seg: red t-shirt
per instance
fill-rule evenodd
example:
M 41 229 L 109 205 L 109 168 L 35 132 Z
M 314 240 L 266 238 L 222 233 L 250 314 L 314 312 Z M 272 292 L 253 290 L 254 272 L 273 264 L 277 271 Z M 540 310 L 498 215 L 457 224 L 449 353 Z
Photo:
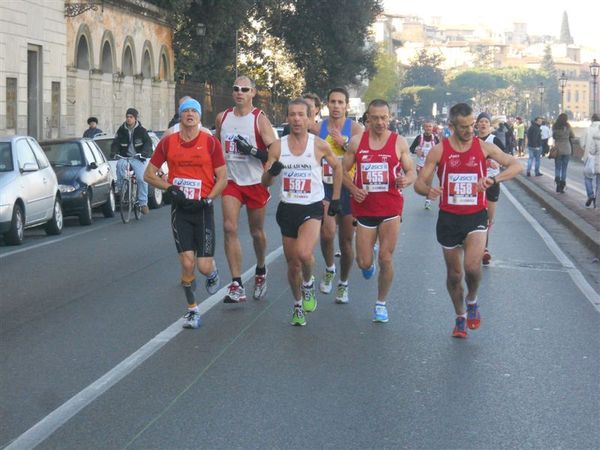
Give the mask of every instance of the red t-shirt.
M 486 159 L 480 144 L 480 140 L 475 138 L 470 148 L 464 152 L 457 152 L 451 147 L 449 139 L 442 141 L 443 151 L 437 172 L 442 190 L 442 195 L 440 199 L 440 209 L 447 212 L 460 215 L 473 214 L 487 208 L 487 203 L 485 191 L 477 192 L 477 184 L 479 179 L 486 176 Z
M 396 176 L 400 173 L 402 166 L 396 152 L 396 142 L 398 137 L 397 133 L 391 133 L 384 146 L 379 149 L 373 149 L 369 147 L 369 132 L 365 131 L 362 136 L 356 152 L 355 165 L 354 183 L 358 188 L 367 190 L 368 194 L 363 202 L 359 203 L 352 197 L 351 206 L 353 217 L 388 217 L 402 214 L 404 200 L 401 192 L 395 185 Z
M 155 167 L 159 167 L 166 161 L 169 168 L 168 181 L 181 188 L 189 199 L 197 200 L 208 196 L 215 184 L 215 169 L 225 165 L 223 154 L 221 150 L 221 145 L 215 137 L 208 133 L 201 131 L 194 140 L 187 142 L 182 141 L 179 132 L 171 134 L 160 141 L 150 161 Z

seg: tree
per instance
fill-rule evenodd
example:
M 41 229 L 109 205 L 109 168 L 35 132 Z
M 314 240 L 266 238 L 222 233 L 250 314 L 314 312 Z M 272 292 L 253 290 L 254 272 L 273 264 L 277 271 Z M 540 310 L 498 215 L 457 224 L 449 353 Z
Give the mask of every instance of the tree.
M 422 49 L 410 62 L 405 71 L 403 83 L 404 86 L 442 86 L 444 83 L 444 72 L 440 67 L 445 58 L 441 54 L 429 53 L 427 49 Z
M 369 81 L 369 85 L 367 90 L 363 96 L 363 101 L 367 104 L 372 100 L 377 98 L 386 100 L 391 103 L 398 101 L 400 86 L 400 82 L 396 58 L 392 55 L 380 48 L 378 52 L 375 64 L 376 72 L 372 79 Z

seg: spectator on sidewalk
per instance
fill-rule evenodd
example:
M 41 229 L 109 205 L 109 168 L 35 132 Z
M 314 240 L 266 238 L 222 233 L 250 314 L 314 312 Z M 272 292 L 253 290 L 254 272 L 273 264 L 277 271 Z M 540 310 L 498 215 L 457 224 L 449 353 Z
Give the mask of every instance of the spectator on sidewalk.
M 571 154 L 573 154 L 572 141 L 575 137 L 570 125 L 568 122 L 568 116 L 564 113 L 560 113 L 552 127 L 553 134 L 554 146 L 559 150 L 555 159 L 555 171 L 556 193 L 563 193 L 566 186 L 566 179 L 567 169 Z
M 98 134 L 104 133 L 103 132 L 103 131 L 97 127 L 98 121 L 99 120 L 95 117 L 89 117 L 87 121 L 89 128 L 85 130 L 84 134 L 83 132 L 83 137 L 91 139 Z
M 541 132 L 542 144 L 542 156 L 544 156 L 548 154 L 549 150 L 549 138 L 551 137 L 552 133 L 550 128 L 548 125 L 548 121 L 545 120 L 544 119 L 540 128 Z
M 584 151 L 583 160 L 586 164 L 589 157 L 594 157 L 594 163 L 592 176 L 587 176 L 584 171 L 584 178 L 587 196 L 585 206 L 588 207 L 593 203 L 595 209 L 600 183 L 600 116 L 594 112 L 591 119 L 591 124 L 586 133 L 584 144 Z M 594 187 L 594 179 L 595 181 L 595 190 Z

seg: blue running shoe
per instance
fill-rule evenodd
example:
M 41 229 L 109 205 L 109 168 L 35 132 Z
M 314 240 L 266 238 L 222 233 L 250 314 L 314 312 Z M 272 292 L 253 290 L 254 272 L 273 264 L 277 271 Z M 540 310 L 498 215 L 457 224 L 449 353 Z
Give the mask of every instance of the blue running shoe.
M 467 304 L 467 328 L 474 330 L 480 327 L 481 318 L 479 308 L 477 303 L 472 304 Z
M 455 327 L 452 333 L 452 336 L 456 338 L 467 338 L 467 333 L 466 318 L 460 316 L 456 318 Z
M 382 305 L 376 304 L 375 307 L 373 319 L 373 322 L 383 323 L 387 323 L 389 320 L 388 313 L 386 305 Z
M 365 269 L 361 269 L 362 274 L 364 278 L 368 280 L 371 279 L 376 272 L 376 267 L 374 262 L 369 268 Z

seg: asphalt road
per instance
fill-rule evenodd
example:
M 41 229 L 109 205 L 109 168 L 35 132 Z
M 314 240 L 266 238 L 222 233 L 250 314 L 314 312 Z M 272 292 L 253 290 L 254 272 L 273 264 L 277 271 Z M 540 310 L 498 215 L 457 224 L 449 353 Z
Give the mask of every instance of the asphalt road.
M 205 301 L 202 329 L 179 331 L 185 300 L 179 284 L 178 264 L 166 207 L 128 225 L 99 216 L 91 229 L 70 225 L 59 239 L 43 237 L 43 232 L 28 231 L 24 248 L 0 247 L 0 447 L 53 449 L 324 448 L 596 448 L 600 442 L 598 380 L 600 371 L 599 314 L 593 302 L 598 296 L 578 270 L 578 262 L 570 260 L 529 214 L 503 190 L 491 239 L 492 264 L 485 268 L 480 295 L 483 324 L 464 341 L 450 338 L 454 316 L 445 286 L 445 270 L 434 232 L 437 212 L 423 210 L 423 200 L 409 188 L 399 243 L 395 255 L 395 281 L 389 301 L 390 323 L 383 325 L 370 322 L 377 281 L 363 281 L 356 267 L 351 274 L 349 305 L 335 305 L 332 296 L 319 295 L 319 305 L 304 328 L 290 327 L 292 301 L 280 252 L 280 237 L 274 217 L 276 202 L 271 202 L 266 222 L 270 253 L 268 298 L 239 305 L 225 305 L 216 298 Z M 245 270 L 254 264 L 248 230 L 241 226 Z M 217 261 L 224 281 L 229 277 L 219 232 Z M 324 269 L 319 256 L 317 273 Z

